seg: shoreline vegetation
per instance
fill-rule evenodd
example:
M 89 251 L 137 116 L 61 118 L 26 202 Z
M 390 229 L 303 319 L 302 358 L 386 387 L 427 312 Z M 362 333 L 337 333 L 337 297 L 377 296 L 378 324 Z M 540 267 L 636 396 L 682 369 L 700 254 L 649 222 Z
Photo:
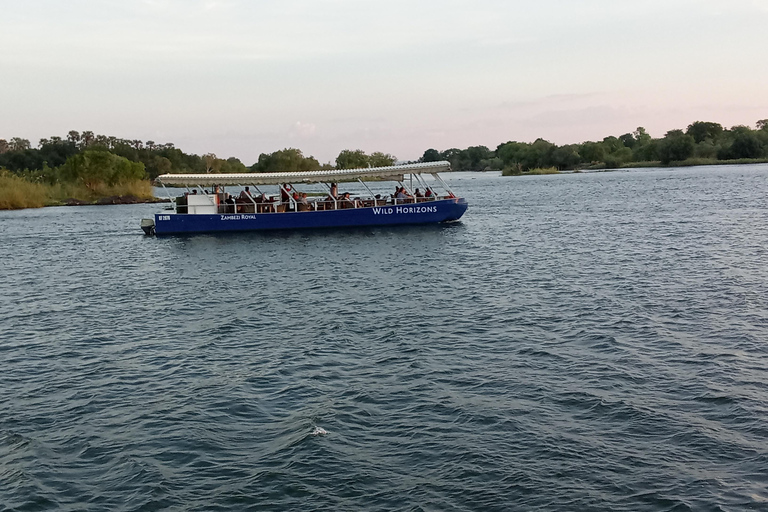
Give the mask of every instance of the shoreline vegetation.
M 24 138 L 0 139 L 0 210 L 72 204 L 107 204 L 157 201 L 152 192 L 152 181 L 162 173 L 247 173 L 376 167 L 396 164 L 396 156 L 380 152 L 367 154 L 361 150 L 342 150 L 333 163 L 320 164 L 313 156 L 305 156 L 299 149 L 289 148 L 261 155 L 256 163 L 248 167 L 235 157 L 222 159 L 211 153 L 201 155 L 187 154 L 170 143 L 159 144 L 152 141 L 130 140 L 72 130 L 64 137 L 54 136 L 40 140 L 36 149 Z M 756 129 L 739 125 L 728 129 L 717 123 L 696 121 L 683 130 L 670 130 L 663 138 L 653 139 L 642 126 L 630 133 L 606 137 L 602 140 L 559 146 L 540 138 L 531 143 L 512 141 L 499 144 L 494 151 L 485 146 L 472 146 L 465 149 L 452 148 L 442 151 L 428 149 L 416 162 L 449 161 L 453 171 L 501 171 L 504 176 L 555 174 L 565 171 L 606 170 L 632 168 L 768 163 L 768 118 L 756 122 Z
M 147 180 L 139 180 L 111 185 L 103 184 L 90 188 L 74 183 L 58 183 L 54 184 L 33 182 L 5 171 L 0 171 L 0 210 L 6 210 L 55 206 L 93 205 L 98 204 L 127 204 L 153 202 L 168 202 L 154 196 L 151 182 Z

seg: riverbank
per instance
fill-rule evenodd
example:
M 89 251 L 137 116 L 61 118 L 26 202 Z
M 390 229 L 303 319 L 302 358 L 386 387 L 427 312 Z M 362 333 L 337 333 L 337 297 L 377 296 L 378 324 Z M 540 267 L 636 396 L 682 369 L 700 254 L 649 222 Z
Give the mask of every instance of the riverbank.
M 682 161 L 673 161 L 666 165 L 658 161 L 628 162 L 616 167 L 610 167 L 603 163 L 593 165 L 579 168 L 579 170 L 594 170 L 609 169 L 654 168 L 692 167 L 698 166 L 710 166 L 717 165 L 721 166 L 730 165 L 739 165 L 768 163 L 768 158 L 760 158 L 752 159 L 748 158 L 728 160 L 722 160 L 711 158 L 690 158 Z
M 621 169 L 648 168 L 670 168 L 687 167 L 710 166 L 745 165 L 762 164 L 768 163 L 768 158 L 752 159 L 724 160 L 698 158 L 692 158 L 683 161 L 675 162 L 665 165 L 659 161 L 641 162 L 630 162 L 617 166 L 608 166 L 604 163 L 601 163 L 588 166 L 581 166 L 574 169 L 560 170 L 554 167 L 544 168 L 538 168 L 525 172 L 520 171 L 512 168 L 504 169 L 501 174 L 504 176 L 523 176 L 549 174 L 574 173 L 578 173 L 584 171 L 609 171 Z
M 128 204 L 166 201 L 156 198 L 153 193 L 151 182 L 147 180 L 132 181 L 113 185 L 100 185 L 90 188 L 80 184 L 66 183 L 51 185 L 43 183 L 35 183 L 9 173 L 0 173 L 0 210 L 7 210 L 53 206 L 97 204 Z

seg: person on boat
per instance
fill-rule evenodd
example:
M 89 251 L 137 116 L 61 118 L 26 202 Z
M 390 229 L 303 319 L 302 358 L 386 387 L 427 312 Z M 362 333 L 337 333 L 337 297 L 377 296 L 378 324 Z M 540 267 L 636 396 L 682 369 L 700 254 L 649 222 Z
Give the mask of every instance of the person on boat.
M 420 189 L 417 188 L 415 191 L 415 197 L 420 198 L 424 197 L 422 193 L 421 194 Z
M 409 196 L 405 190 L 405 187 L 400 187 L 395 197 L 396 197 L 397 200 L 404 200 L 408 198 Z
M 340 198 L 341 208 L 354 208 L 355 204 L 354 200 L 351 199 L 350 194 L 349 192 L 343 192 L 341 200 Z
M 228 213 L 234 213 L 236 210 L 236 199 L 231 194 L 227 193 L 226 192 L 224 201 L 225 203 L 225 211 Z
M 297 194 L 296 207 L 297 211 L 308 211 L 310 208 L 306 192 L 301 192 L 303 193 Z
M 330 191 L 328 196 L 324 200 L 326 204 L 325 207 L 327 209 L 331 209 L 335 208 L 335 200 L 338 199 L 338 187 L 336 183 L 330 183 Z
M 431 188 L 427 188 L 425 192 L 425 193 L 424 197 L 429 198 L 433 196 L 433 192 L 432 192 Z
M 290 184 L 285 183 L 280 187 L 281 195 L 281 203 L 285 203 L 289 202 L 290 195 L 291 189 L 292 191 Z
M 192 191 L 192 195 L 197 195 L 197 189 L 193 189 Z
M 238 199 L 250 202 L 251 198 L 252 198 L 251 194 L 250 189 L 247 185 L 244 190 L 240 192 Z

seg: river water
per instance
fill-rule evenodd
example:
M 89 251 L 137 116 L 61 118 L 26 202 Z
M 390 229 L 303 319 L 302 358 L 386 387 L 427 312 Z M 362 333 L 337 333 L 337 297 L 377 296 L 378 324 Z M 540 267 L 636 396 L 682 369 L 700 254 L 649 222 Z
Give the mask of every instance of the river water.
M 768 510 L 768 166 L 738 166 L 503 178 L 495 174 L 452 174 L 445 177 L 471 204 L 461 223 L 438 226 L 157 238 L 142 236 L 138 220 L 158 210 L 158 205 L 67 207 L 0 212 L 0 510 L 628 510 Z

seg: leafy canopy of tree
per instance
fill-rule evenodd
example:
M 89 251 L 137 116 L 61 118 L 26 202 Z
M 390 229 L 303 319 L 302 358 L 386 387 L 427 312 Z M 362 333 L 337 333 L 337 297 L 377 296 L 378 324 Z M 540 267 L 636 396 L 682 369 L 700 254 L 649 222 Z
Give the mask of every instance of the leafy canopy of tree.
M 63 181 L 74 183 L 80 183 L 93 190 L 99 185 L 104 184 L 112 186 L 116 184 L 141 180 L 145 177 L 145 169 L 143 164 L 139 162 L 133 162 L 123 157 L 101 150 L 86 150 L 69 158 L 60 169 L 60 175 Z
M 313 156 L 305 157 L 299 149 L 287 148 L 268 154 L 262 153 L 259 157 L 258 162 L 250 167 L 251 172 L 279 172 L 320 170 L 320 164 Z
M 336 159 L 336 168 L 341 169 L 352 169 L 372 167 L 381 167 L 394 165 L 397 159 L 392 155 L 379 152 L 375 152 L 369 155 L 360 149 L 355 150 L 342 150 Z

